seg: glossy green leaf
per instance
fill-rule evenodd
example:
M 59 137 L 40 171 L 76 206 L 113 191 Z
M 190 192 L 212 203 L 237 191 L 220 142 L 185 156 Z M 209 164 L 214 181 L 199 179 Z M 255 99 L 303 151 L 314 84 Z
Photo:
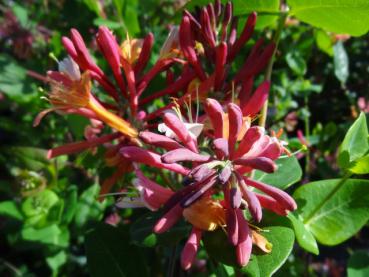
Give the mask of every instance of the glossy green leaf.
M 93 231 L 89 232 L 86 236 L 85 246 L 87 257 L 87 263 L 90 274 L 93 277 L 118 276 L 148 276 L 147 267 L 141 254 L 139 248 L 130 244 L 129 239 L 128 231 L 113 227 L 103 223 L 99 223 Z
M 271 276 L 286 260 L 292 250 L 294 241 L 294 233 L 291 228 L 279 226 L 270 226 L 262 228 L 267 231 L 262 233 L 274 247 L 270 254 L 262 253 L 255 245 L 253 248 L 253 252 L 249 264 L 240 270 L 247 276 L 253 276 L 258 277 Z M 229 243 L 226 234 L 220 229 L 213 232 L 206 232 L 203 237 L 204 245 L 210 257 L 222 263 L 233 266 L 238 266 L 236 260 L 235 248 Z
M 365 114 L 362 112 L 360 115 L 349 129 L 345 136 L 343 142 L 340 147 L 339 152 L 338 160 L 339 164 L 343 169 L 349 166 L 350 162 L 354 161 L 363 156 L 369 149 L 368 135 L 368 131 Z
M 306 227 L 316 238 L 319 242 L 325 245 L 336 245 L 348 239 L 357 233 L 366 223 L 369 219 L 369 180 L 349 179 L 345 181 L 341 179 L 332 179 L 309 183 L 297 189 L 293 195 L 297 202 L 298 206 L 298 212 L 301 216 Z
M 152 247 L 158 244 L 163 245 L 172 246 L 178 244 L 180 240 L 188 236 L 190 230 L 190 226 L 183 221 L 179 222 L 171 228 L 164 234 L 157 235 L 152 231 L 155 224 L 160 218 L 163 214 L 159 212 L 152 212 L 142 216 L 133 223 L 130 229 L 131 238 L 134 243 L 140 246 Z
M 326 30 L 332 32 L 342 34 L 349 34 L 355 36 L 361 36 L 368 32 L 369 28 L 369 17 L 367 16 L 369 13 L 369 2 L 366 0 L 287 0 L 287 3 L 291 9 L 290 14 L 295 16 L 300 20 L 309 24 Z
M 272 252 L 269 254 L 258 252 L 252 255 L 250 263 L 241 270 L 246 276 L 261 277 L 269 277 L 273 275 L 285 262 L 290 254 L 292 250 L 294 242 L 294 233 L 292 229 L 286 227 L 278 226 L 272 226 L 262 228 L 269 231 L 261 234 L 266 237 L 273 246 Z
M 369 255 L 368 251 L 364 250 L 358 250 L 360 251 L 355 251 L 351 256 L 348 261 L 347 270 L 347 276 L 350 277 L 365 277 L 369 276 Z
M 302 170 L 295 156 L 290 156 L 292 157 L 281 158 L 276 161 L 278 168 L 276 172 L 272 174 L 268 174 L 257 170 L 255 172 L 255 179 L 274 186 L 284 190 L 301 179 L 302 175 Z
M 318 246 L 316 240 L 309 230 L 308 231 L 300 218 L 293 215 L 293 213 L 289 213 L 287 217 L 290 219 L 295 232 L 296 239 L 300 246 L 309 252 L 310 252 L 317 255 L 319 254 L 319 251 Z
M 349 59 L 346 51 L 342 42 L 338 41 L 333 47 L 334 51 L 334 71 L 335 75 L 339 81 L 343 84 L 345 84 L 346 83 L 349 76 Z

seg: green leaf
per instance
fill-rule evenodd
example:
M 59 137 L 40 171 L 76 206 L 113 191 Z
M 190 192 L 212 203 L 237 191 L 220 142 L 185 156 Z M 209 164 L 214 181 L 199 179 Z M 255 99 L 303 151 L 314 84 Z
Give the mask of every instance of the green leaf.
M 343 44 L 340 40 L 333 46 L 334 52 L 334 71 L 335 75 L 339 81 L 343 84 L 345 84 L 346 83 L 349 76 L 349 59 Z
M 286 58 L 287 63 L 288 65 L 296 75 L 301 76 L 305 75 L 306 73 L 307 67 L 305 61 L 298 52 L 295 51 L 287 53 Z
M 270 277 L 284 264 L 292 250 L 294 242 L 294 233 L 292 229 L 286 227 L 278 226 L 272 226 L 262 228 L 269 231 L 261 234 L 266 237 L 273 246 L 272 252 L 270 254 L 260 253 L 256 253 L 251 256 L 251 261 L 247 266 L 242 269 L 242 272 L 248 276 L 263 277 Z
M 152 247 L 158 244 L 161 245 L 172 246 L 178 244 L 180 240 L 188 236 L 190 230 L 190 226 L 183 221 L 179 222 L 171 228 L 164 234 L 157 234 L 153 233 L 153 227 L 163 214 L 159 212 L 151 213 L 146 214 L 141 217 L 133 223 L 130 229 L 130 232 L 133 243 L 134 243 L 140 246 L 148 247 Z
M 354 252 L 351 256 L 348 261 L 347 272 L 347 276 L 350 277 L 364 277 L 369 276 L 369 254 L 367 251 L 363 250 L 359 250 L 359 251 Z
M 58 276 L 59 268 L 67 262 L 67 255 L 65 251 L 60 251 L 60 252 L 53 256 L 50 256 L 46 258 L 46 261 L 52 271 L 52 276 Z
M 264 172 L 256 170 L 255 173 L 255 179 L 262 182 L 272 185 L 279 188 L 283 190 L 287 188 L 301 179 L 302 175 L 302 171 L 300 166 L 295 156 L 285 158 L 281 158 L 276 161 L 278 168 L 276 172 L 272 174 L 268 174 Z
M 96 18 L 93 22 L 94 25 L 99 26 L 105 26 L 112 30 L 114 30 L 122 28 L 122 24 L 118 22 L 102 18 Z
M 271 276 L 277 269 L 283 265 L 292 250 L 294 241 L 294 233 L 291 228 L 279 226 L 270 226 L 262 228 L 267 231 L 262 233 L 273 246 L 272 252 L 268 254 L 261 252 L 255 245 L 253 248 L 253 252 L 249 264 L 241 269 L 242 273 L 248 276 L 262 277 L 267 276 Z M 235 248 L 230 244 L 226 235 L 223 230 L 218 229 L 218 230 L 211 232 L 205 232 L 203 237 L 204 245 L 210 257 L 222 263 L 233 266 L 238 267 L 236 260 Z
M 32 147 L 11 147 L 5 150 L 5 151 L 12 155 L 13 159 L 17 161 L 18 165 L 18 166 L 32 170 L 37 171 L 42 169 L 50 163 L 46 156 L 47 152 L 45 149 L 38 148 Z
M 77 209 L 78 199 L 77 187 L 73 185 L 69 187 L 68 187 L 66 191 L 65 201 L 64 210 L 62 217 L 62 223 L 64 224 L 68 224 L 72 221 Z
M 0 202 L 0 216 L 4 216 L 12 218 L 19 220 L 23 220 L 23 216 L 21 212 L 17 206 L 14 201 L 3 201 L 5 202 Z
M 328 33 L 322 30 L 316 30 L 314 34 L 315 34 L 315 39 L 316 43 L 320 50 L 321 50 L 330 56 L 333 56 L 333 45 L 332 40 Z
M 348 239 L 358 232 L 366 223 L 369 219 L 369 180 L 350 179 L 346 180 L 342 179 L 332 179 L 309 183 L 297 189 L 293 195 L 297 202 L 298 206 L 298 212 L 301 216 L 306 227 L 316 238 L 319 242 L 325 245 L 336 245 Z
M 287 217 L 290 219 L 295 232 L 296 239 L 300 246 L 307 251 L 317 255 L 319 254 L 319 251 L 317 243 L 314 237 L 309 230 L 307 230 L 301 219 L 299 217 L 297 218 L 291 213 L 289 213 Z
M 12 5 L 12 10 L 15 15 L 17 18 L 22 27 L 26 27 L 28 22 L 28 10 L 23 7 L 17 4 L 13 4 L 15 5 Z
M 30 217 L 36 215 L 40 213 L 47 213 L 52 206 L 56 204 L 59 200 L 58 196 L 52 191 L 47 189 L 43 191 L 34 196 L 29 197 L 23 202 L 22 206 L 22 210 L 24 214 L 28 217 Z
M 122 230 L 103 223 L 99 223 L 94 230 L 87 234 L 86 239 L 85 246 L 87 258 L 87 263 L 90 274 L 93 277 L 116 276 L 148 276 L 147 267 L 145 261 L 137 247 L 129 244 L 130 239 L 126 230 Z
M 367 16 L 369 13 L 369 2 L 366 0 L 287 0 L 287 4 L 291 7 L 290 14 L 295 16 L 300 20 L 316 27 L 318 27 L 331 32 L 342 34 L 349 34 L 355 36 L 361 36 L 368 32 L 369 28 L 369 17 Z
M 102 203 L 98 202 L 97 200 L 99 193 L 100 187 L 98 184 L 94 184 L 87 189 L 82 193 L 80 197 L 77 205 L 74 219 L 77 226 L 82 227 L 87 221 L 92 220 L 98 220 L 102 218 L 105 207 L 105 201 Z
M 349 166 L 350 162 L 354 161 L 363 156 L 369 150 L 368 135 L 368 131 L 365 114 L 362 112 L 360 115 L 349 129 L 345 136 L 343 142 L 340 147 L 339 151 L 338 162 L 341 167 L 344 168 Z
M 351 163 L 348 169 L 349 171 L 355 174 L 368 174 L 369 172 L 369 155 L 365 155 L 367 156 L 362 157 Z
M 42 228 L 27 227 L 23 229 L 22 228 L 21 235 L 22 239 L 29 241 L 38 242 L 40 243 L 53 245 L 62 247 L 66 247 L 68 246 L 69 238 L 69 233 L 67 229 L 61 229 L 56 225 L 54 224 L 49 226 Z
M 27 73 L 26 69 L 19 65 L 17 61 L 11 57 L 5 54 L 0 54 L 0 92 L 3 92 L 10 99 L 19 103 L 24 103 L 29 101 L 34 98 L 37 94 L 34 83 L 30 83 L 27 77 Z

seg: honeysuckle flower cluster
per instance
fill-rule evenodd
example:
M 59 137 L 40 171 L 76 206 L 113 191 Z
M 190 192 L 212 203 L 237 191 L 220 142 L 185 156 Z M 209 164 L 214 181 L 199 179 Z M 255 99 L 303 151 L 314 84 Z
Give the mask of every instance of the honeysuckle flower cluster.
M 262 219 L 262 208 L 268 209 L 280 215 L 285 215 L 296 208 L 296 203 L 289 195 L 281 190 L 250 178 L 249 173 L 255 169 L 270 173 L 274 172 L 278 168 L 274 161 L 279 158 L 282 153 L 287 152 L 279 138 L 266 135 L 263 128 L 256 126 L 250 126 L 249 118 L 243 116 L 241 108 L 232 102 L 227 105 L 227 114 L 223 109 L 222 105 L 216 100 L 208 98 L 204 105 L 207 117 L 211 122 L 213 136 L 207 147 L 200 151 L 198 139 L 190 133 L 187 126 L 182 122 L 178 116 L 170 112 L 165 113 L 163 117 L 164 124 L 174 133 L 174 139 L 167 136 L 146 131 L 140 132 L 139 137 L 146 143 L 168 151 L 161 155 L 153 151 L 134 146 L 123 147 L 119 150 L 123 156 L 130 161 L 169 170 L 184 176 L 183 188 L 174 193 L 167 190 L 159 189 L 152 182 L 141 176 L 139 188 L 142 199 L 148 206 L 157 208 L 163 205 L 166 212 L 154 227 L 154 231 L 158 233 L 165 232 L 175 224 L 182 216 L 193 225 L 193 229 L 182 255 L 182 265 L 186 270 L 190 267 L 196 254 L 203 231 L 212 231 L 221 226 L 226 230 L 230 243 L 235 246 L 238 263 L 246 266 L 250 257 L 252 246 L 252 237 L 248 222 L 244 215 L 243 210 L 247 209 L 251 214 L 253 221 L 258 222 Z M 190 168 L 181 165 L 181 163 L 191 164 Z M 263 193 L 254 192 L 253 188 L 258 190 Z
M 233 16 L 232 2 L 223 5 L 218 1 L 192 13 L 185 10 L 180 25 L 172 28 L 156 62 L 152 67 L 147 69 L 154 40 L 153 35 L 149 34 L 142 40 L 130 38 L 119 44 L 111 31 L 104 27 L 100 27 L 96 36 L 96 43 L 112 74 L 112 79 L 94 62 L 78 30 L 72 29 L 70 36 L 61 39 L 69 56 L 58 63 L 58 71 L 50 71 L 47 75 L 51 88 L 48 98 L 53 107 L 42 112 L 35 120 L 35 126 L 50 110 L 65 114 L 78 114 L 89 119 L 91 123 L 85 130 L 86 141 L 72 143 L 49 150 L 49 158 L 95 148 L 101 145 L 105 148 L 105 160 L 107 165 L 116 167 L 115 173 L 103 182 L 101 193 L 108 193 L 120 177 L 133 169 L 137 178 L 132 182 L 138 197 L 125 197 L 117 203 L 118 207 L 145 207 L 153 211 L 164 209 L 164 215 L 152 229 L 157 233 L 164 233 L 183 217 L 192 225 L 192 230 L 182 252 L 181 261 L 183 269 L 189 269 L 194 261 L 203 233 L 221 228 L 227 233 L 229 241 L 235 248 L 238 263 L 243 266 L 249 262 L 253 242 L 265 252 L 271 251 L 258 232 L 251 229 L 250 221 L 257 224 L 262 218 L 262 207 L 283 216 L 296 208 L 296 203 L 288 194 L 276 188 L 253 179 L 252 172 L 257 169 L 272 174 L 277 168 L 275 161 L 284 153 L 289 153 L 277 136 L 268 136 L 263 128 L 252 124 L 268 96 L 270 85 L 269 81 L 264 81 L 253 91 L 255 76 L 263 70 L 275 51 L 275 44 L 264 45 L 263 39 L 257 41 L 240 69 L 235 72 L 231 65 L 252 35 L 256 20 L 255 12 L 249 16 L 241 33 L 237 36 L 238 18 Z M 172 180 L 181 189 L 175 190 L 162 186 L 149 178 L 140 169 L 140 163 L 170 171 Z M 166 73 L 166 81 L 162 89 L 149 95 L 145 93 L 151 81 L 157 76 Z M 149 113 L 145 106 L 160 97 L 167 105 Z M 101 98 L 101 90 L 105 92 L 105 96 Z

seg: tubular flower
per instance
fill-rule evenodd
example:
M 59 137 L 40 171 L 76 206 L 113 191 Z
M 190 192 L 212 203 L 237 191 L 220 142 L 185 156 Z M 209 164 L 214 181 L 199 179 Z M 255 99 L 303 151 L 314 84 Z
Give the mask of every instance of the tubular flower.
M 238 26 L 238 18 L 233 15 L 233 5 L 230 1 L 225 5 L 221 5 L 220 1 L 216 0 L 214 4 L 210 3 L 206 7 L 195 9 L 194 14 L 185 10 L 177 32 L 173 32 L 173 36 L 177 35 L 177 39 L 172 39 L 172 41 L 178 42 L 181 53 L 194 75 L 193 80 L 185 93 L 178 101 L 179 106 L 189 100 L 193 101 L 199 99 L 204 100 L 208 97 L 213 97 L 228 103 L 233 99 L 239 104 L 244 116 L 252 117 L 257 114 L 268 97 L 270 85 L 268 81 L 261 83 L 253 92 L 254 79 L 267 65 L 275 50 L 275 44 L 271 43 L 266 46 L 263 39 L 259 39 L 252 48 L 244 63 L 237 72 L 231 75 L 231 67 L 236 57 L 252 36 L 258 15 L 254 12 L 250 14 L 240 34 L 237 34 Z M 173 104 L 169 104 L 162 109 L 147 115 L 147 121 L 155 118 L 164 111 L 173 106 Z
M 255 44 L 241 69 L 232 77 L 228 76 L 228 72 L 232 63 L 237 55 L 251 37 L 256 23 L 257 17 L 256 13 L 251 13 L 248 18 L 239 36 L 237 36 L 238 24 L 238 18 L 233 15 L 233 5 L 230 1 L 225 5 L 220 5 L 218 0 L 214 4 L 210 3 L 205 7 L 195 10 L 194 15 L 185 10 L 179 31 L 180 45 L 184 55 L 194 69 L 197 75 L 200 80 L 204 79 L 202 64 L 209 63 L 213 65 L 213 73 L 214 79 L 213 88 L 215 92 L 221 91 L 225 93 L 221 97 L 227 97 L 232 93 L 237 96 L 241 107 L 245 115 L 252 115 L 252 111 L 243 107 L 246 102 L 252 102 L 253 98 L 262 98 L 264 94 L 264 90 L 251 93 L 253 78 L 265 68 L 274 51 L 275 45 L 272 43 L 263 48 L 263 40 L 260 40 Z M 196 45 L 201 45 L 202 52 L 196 50 Z
M 107 143 L 116 140 L 121 147 L 123 142 L 127 145 L 140 145 L 137 129 L 147 126 L 146 114 L 143 110 L 144 105 L 159 97 L 168 95 L 176 96 L 182 91 L 186 91 L 188 85 L 195 76 L 194 72 L 187 65 L 178 77 L 170 69 L 176 65 L 187 64 L 173 55 L 165 55 L 166 51 L 172 51 L 170 45 L 176 48 L 173 39 L 170 39 L 171 43 L 152 67 L 148 69 L 148 62 L 151 56 L 151 52 L 154 40 L 154 36 L 150 33 L 143 39 L 132 39 L 128 38 L 120 45 L 111 31 L 105 27 L 100 27 L 96 36 L 96 45 L 112 71 L 113 80 L 99 67 L 92 58 L 82 37 L 76 29 L 72 29 L 69 37 L 63 37 L 62 42 L 68 54 L 67 58 L 59 62 L 58 71 L 50 71 L 46 74 L 51 88 L 48 98 L 53 107 L 43 111 L 37 116 L 34 122 L 34 126 L 38 125 L 43 117 L 51 111 L 57 111 L 67 114 L 77 114 L 108 126 L 113 130 L 110 134 L 97 133 L 93 135 L 88 134 L 85 141 L 71 143 L 50 150 L 48 156 L 49 158 L 76 153 L 88 149 L 95 149 L 99 144 L 109 148 L 109 157 L 118 156 L 122 160 L 114 165 L 117 169 L 113 176 L 104 181 L 102 192 L 106 193 L 123 174 L 131 168 L 123 158 L 119 155 L 118 148 L 110 147 Z M 168 84 L 162 89 L 145 98 L 140 99 L 151 81 L 162 72 L 166 72 L 171 76 L 168 80 Z M 93 84 L 97 84 L 111 97 L 104 103 L 94 92 Z
M 275 161 L 282 153 L 287 152 L 283 145 L 277 138 L 266 135 L 263 128 L 256 126 L 251 127 L 244 121 L 241 109 L 238 105 L 231 103 L 227 104 L 227 112 L 230 123 L 227 132 L 223 131 L 223 120 L 225 113 L 222 106 L 215 99 L 206 99 L 205 110 L 214 130 L 215 138 L 211 143 L 212 149 L 207 152 L 200 152 L 196 138 L 190 135 L 184 123 L 171 113 L 164 113 L 164 121 L 167 127 L 176 135 L 172 138 L 145 131 L 138 135 L 146 142 L 151 143 L 168 151 L 158 159 L 159 155 L 155 154 L 155 163 L 149 154 L 145 159 L 135 150 L 129 147 L 124 147 L 119 150 L 125 158 L 132 161 L 170 170 L 181 174 L 185 176 L 183 188 L 173 194 L 164 204 L 165 215 L 157 223 L 154 228 L 155 232 L 160 233 L 164 232 L 174 225 L 182 216 L 195 227 L 187 243 L 191 245 L 198 245 L 198 241 L 201 237 L 201 231 L 213 231 L 219 226 L 223 226 L 228 234 L 229 242 L 235 246 L 238 263 L 243 266 L 247 264 L 251 255 L 253 237 L 247 220 L 244 216 L 243 210 L 248 209 L 254 222 L 260 222 L 262 215 L 262 208 L 268 209 L 280 215 L 284 215 L 296 209 L 296 203 L 288 194 L 274 187 L 252 179 L 248 173 L 255 169 L 269 173 L 273 173 L 277 168 Z M 189 250 L 190 246 L 186 246 L 182 259 L 182 266 L 187 270 L 194 253 Z M 180 162 L 192 163 L 193 167 L 190 171 L 182 169 Z M 216 195 L 224 199 L 220 202 L 212 198 Z M 255 192 L 254 188 L 261 192 Z M 191 247 L 192 251 L 197 248 Z

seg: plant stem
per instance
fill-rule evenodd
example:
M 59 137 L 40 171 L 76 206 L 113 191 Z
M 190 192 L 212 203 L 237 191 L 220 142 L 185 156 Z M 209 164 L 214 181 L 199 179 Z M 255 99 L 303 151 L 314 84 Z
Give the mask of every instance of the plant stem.
M 267 66 L 264 79 L 267 81 L 270 81 L 274 63 L 274 58 L 277 51 L 278 46 L 283 27 L 284 27 L 287 15 L 286 13 L 282 13 L 279 19 L 277 29 L 275 33 L 273 39 L 274 44 L 275 42 L 275 48 L 272 56 Z M 259 126 L 264 127 L 266 122 L 268 107 L 268 101 L 267 99 L 261 111 L 261 112 L 259 120 Z
M 322 207 L 325 203 L 331 199 L 334 195 L 344 184 L 352 175 L 352 173 L 351 172 L 347 172 L 345 176 L 338 181 L 338 182 L 331 191 L 317 206 L 304 220 L 304 224 L 308 224 L 314 216 Z
M 310 175 L 310 149 L 308 145 L 307 144 L 306 156 L 305 156 L 306 158 L 305 163 L 306 161 L 305 168 L 305 177 L 308 181 L 308 179 Z M 306 140 L 310 146 L 309 140 L 310 138 L 310 127 L 309 116 L 307 112 L 304 118 L 305 128 L 305 136 Z M 304 97 L 305 110 L 308 111 L 309 111 L 308 104 L 308 97 L 306 94 Z

